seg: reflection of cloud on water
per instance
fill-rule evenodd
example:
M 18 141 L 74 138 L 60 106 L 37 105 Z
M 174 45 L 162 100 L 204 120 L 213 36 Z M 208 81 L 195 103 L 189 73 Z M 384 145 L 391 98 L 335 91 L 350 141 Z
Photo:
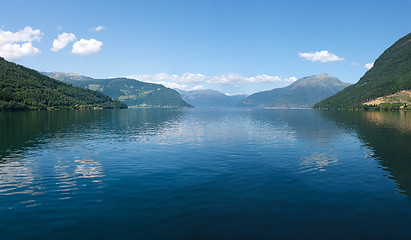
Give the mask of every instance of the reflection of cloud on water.
M 78 177 L 79 178 L 93 178 L 102 177 L 104 176 L 103 171 L 103 169 L 100 163 L 95 161 L 91 159 L 76 159 L 75 162 L 76 166 L 75 173 Z
M 299 165 L 300 167 L 301 172 L 324 171 L 326 171 L 326 167 L 329 167 L 335 165 L 338 161 L 338 159 L 330 154 L 331 153 L 313 153 L 311 156 L 303 157 L 302 156 L 301 161 Z
M 216 111 L 208 114 L 215 114 L 210 120 L 208 115 L 203 118 L 193 114 L 188 116 L 180 122 L 167 129 L 159 138 L 166 144 L 187 144 L 191 146 L 195 143 L 200 146 L 207 142 L 212 145 L 215 142 L 225 143 L 229 144 L 245 142 L 257 141 L 264 144 L 281 144 L 296 142 L 295 131 L 288 126 L 286 122 L 268 122 L 263 119 L 253 119 L 252 115 L 250 116 L 242 114 L 232 114 L 232 112 Z M 204 110 L 203 114 L 209 113 L 205 110 Z M 172 141 L 168 140 L 175 139 Z
M 0 194 L 4 195 L 25 194 L 30 194 L 34 191 L 29 188 L 34 180 L 35 177 L 33 171 L 30 167 L 23 166 L 20 162 L 10 162 L 0 167 Z
M 70 199 L 72 194 L 75 194 L 80 187 L 86 187 L 87 183 L 83 182 L 79 183 L 79 179 L 84 179 L 93 178 L 92 182 L 96 183 L 100 183 L 103 181 L 100 179 L 95 179 L 98 178 L 104 177 L 103 169 L 100 163 L 91 159 L 83 159 L 79 157 L 75 157 L 74 159 L 64 160 L 60 158 L 56 162 L 60 164 L 55 166 L 56 174 L 57 174 L 56 179 L 59 179 L 56 183 L 58 187 L 57 191 L 60 195 L 59 200 Z
M 4 163 L 0 164 L 0 196 L 6 196 L 11 197 L 11 195 L 20 195 L 26 196 L 19 202 L 12 203 L 15 204 L 22 204 L 26 207 L 33 207 L 38 205 L 34 196 L 42 194 L 42 190 L 45 189 L 40 185 L 35 183 L 39 177 L 36 173 L 35 168 L 33 165 L 33 159 L 28 159 L 23 162 L 19 156 L 15 156 L 14 161 L 9 161 L 13 157 L 11 154 Z M 28 195 L 32 197 L 27 198 Z
M 72 161 L 68 161 L 58 156 L 57 160 L 57 164 L 54 168 L 57 176 L 55 177 L 56 181 L 57 188 L 56 190 L 59 194 L 60 195 L 59 199 L 61 200 L 66 199 L 70 199 L 74 191 L 78 189 L 77 186 L 77 179 L 72 169 Z

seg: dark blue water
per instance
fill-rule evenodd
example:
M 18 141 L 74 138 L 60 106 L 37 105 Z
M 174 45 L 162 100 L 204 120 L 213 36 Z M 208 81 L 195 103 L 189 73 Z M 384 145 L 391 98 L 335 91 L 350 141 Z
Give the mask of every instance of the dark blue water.
M 406 112 L 356 112 L 352 111 L 330 112 L 306 110 L 215 110 L 130 109 L 124 110 L 29 112 L 0 112 L 0 239 L 275 239 L 411 239 L 411 114 Z

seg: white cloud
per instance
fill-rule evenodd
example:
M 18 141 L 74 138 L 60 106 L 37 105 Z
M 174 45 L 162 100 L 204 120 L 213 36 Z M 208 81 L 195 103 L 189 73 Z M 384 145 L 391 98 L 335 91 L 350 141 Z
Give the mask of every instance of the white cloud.
M 143 81 L 146 82 L 158 84 L 160 84 L 168 88 L 176 89 L 180 89 L 184 90 L 188 89 L 188 86 L 185 84 L 181 84 L 173 82 L 161 81 Z M 137 78 L 136 80 L 138 80 Z
M 176 81 L 180 78 L 179 77 L 178 75 L 173 75 L 165 73 L 158 73 L 158 74 L 151 75 L 153 74 L 135 75 L 127 76 L 127 78 L 134 79 L 146 82 L 158 82 L 166 80 L 169 81 Z
M 32 41 L 40 41 L 43 35 L 43 33 L 38 29 L 35 30 L 28 26 L 23 29 L 16 32 L 4 31 L 0 29 L 0 56 L 1 56 L 8 60 L 15 60 L 19 59 L 24 56 L 33 56 L 40 53 L 41 51 L 33 46 L 32 45 Z
M 245 83 L 291 83 L 296 81 L 297 79 L 296 77 L 284 78 L 278 76 L 262 75 L 258 75 L 254 77 L 245 78 Z
M 98 32 L 105 29 L 105 27 L 101 26 L 96 26 L 98 27 L 91 28 L 90 31 L 93 31 Z
M 184 73 L 184 74 L 180 76 L 175 74 L 159 73 L 157 74 L 151 75 L 153 74 L 136 75 L 128 76 L 128 78 L 136 79 L 141 81 L 148 82 L 152 82 L 167 81 L 183 83 L 193 83 L 200 82 L 205 80 L 205 76 L 201 74 L 197 73 L 198 74 L 188 73 Z
M 353 66 L 360 66 L 360 63 L 356 62 L 351 62 L 350 65 Z
M 0 45 L 0 56 L 1 56 L 8 60 L 15 60 L 19 59 L 24 56 L 33 56 L 38 54 L 42 52 L 37 48 L 33 47 L 31 43 L 25 43 L 23 44 L 10 44 Z
M 372 68 L 374 66 L 374 62 L 370 63 L 365 64 L 365 66 L 364 67 L 368 69 L 368 70 Z
M 230 96 L 243 95 L 245 94 L 243 93 L 225 93 L 225 95 Z
M 209 83 L 219 84 L 234 85 L 241 85 L 253 83 L 278 83 L 282 84 L 287 83 L 291 83 L 297 80 L 297 78 L 293 77 L 287 78 L 283 78 L 278 76 L 264 75 L 259 75 L 251 77 L 244 77 L 240 74 L 232 73 L 227 74 L 217 75 L 216 75 L 209 78 L 206 82 Z
M 192 88 L 188 90 L 190 91 L 201 90 L 207 89 L 202 85 L 197 85 Z
M 201 82 L 205 80 L 205 76 L 201 74 L 197 73 L 198 74 L 188 73 L 184 73 L 179 81 L 189 83 Z
M 298 53 L 298 54 L 300 57 L 313 62 L 318 62 L 325 63 L 330 62 L 341 61 L 345 59 L 340 57 L 339 57 L 334 54 L 329 52 L 325 50 L 321 51 L 312 52 L 302 53 Z
M 287 83 L 292 83 L 298 80 L 296 77 L 288 77 L 290 78 L 285 78 Z
M 166 87 L 171 88 L 186 89 L 189 87 L 185 84 L 181 83 L 179 83 L 179 77 L 178 75 L 174 75 L 163 73 L 159 73 L 153 75 L 149 74 L 139 75 L 131 75 L 126 77 L 126 78 L 133 79 L 145 82 L 160 84 L 164 85 Z
M 198 73 L 185 73 L 181 75 L 173 74 L 161 73 L 156 74 L 152 74 L 136 75 L 127 76 L 127 78 L 139 80 L 144 82 L 157 83 L 162 84 L 167 87 L 173 88 L 177 88 L 185 90 L 196 90 L 205 89 L 203 85 L 199 85 L 193 86 L 193 84 L 199 83 L 216 84 L 231 85 L 238 86 L 248 84 L 275 83 L 281 85 L 287 85 L 297 80 L 297 77 L 283 78 L 278 76 L 264 75 L 260 75 L 249 77 L 244 77 L 240 74 L 235 73 L 221 74 L 223 75 L 206 76 L 202 74 Z
M 0 44 L 14 43 L 19 42 L 31 42 L 36 40 L 38 41 L 42 38 L 43 34 L 39 29 L 34 30 L 30 27 L 28 26 L 24 28 L 24 29 L 14 33 L 13 32 L 0 30 Z
M 237 85 L 241 85 L 243 81 L 244 77 L 240 74 L 234 73 L 227 73 L 229 74 L 224 74 L 212 76 L 206 81 L 207 83 L 220 84 Z
M 100 51 L 103 44 L 102 42 L 95 39 L 90 39 L 88 40 L 84 39 L 80 39 L 80 40 L 74 43 L 73 45 L 72 52 L 73 54 L 77 54 L 83 56 L 89 56 L 94 54 Z
M 53 41 L 53 47 L 49 50 L 56 52 L 62 49 L 67 46 L 69 42 L 75 41 L 76 39 L 75 35 L 71 33 L 63 33 L 58 35 L 58 38 Z

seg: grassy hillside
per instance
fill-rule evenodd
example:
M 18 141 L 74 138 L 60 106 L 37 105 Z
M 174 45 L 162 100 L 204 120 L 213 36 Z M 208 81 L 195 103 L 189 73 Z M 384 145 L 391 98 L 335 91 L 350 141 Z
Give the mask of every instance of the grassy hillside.
M 411 33 L 398 40 L 398 41 L 382 53 L 382 54 L 375 62 L 373 67 L 355 84 L 350 86 L 331 97 L 324 100 L 314 105 L 314 108 L 329 109 L 362 109 L 365 107 L 363 103 L 374 99 L 401 91 L 411 89 Z
M 115 99 L 117 99 L 125 103 L 130 106 L 145 107 L 193 107 L 183 100 L 178 92 L 172 89 L 162 86 L 164 85 L 148 83 L 126 78 L 113 78 L 111 79 L 97 79 L 82 81 L 71 81 L 72 84 L 80 87 L 98 91 L 103 93 Z
M 238 106 L 243 107 L 257 107 L 262 108 L 266 107 L 279 108 L 308 108 L 317 102 L 330 96 L 350 85 L 347 83 L 341 82 L 338 78 L 330 76 L 326 74 L 318 74 L 318 75 L 302 78 L 287 87 L 270 90 L 256 93 L 251 95 L 241 102 Z
M 93 91 L 71 86 L 71 85 L 48 77 L 36 71 L 8 61 L 0 57 L 0 110 L 33 110 L 56 109 L 87 108 L 126 108 L 126 104 L 113 100 L 104 94 Z

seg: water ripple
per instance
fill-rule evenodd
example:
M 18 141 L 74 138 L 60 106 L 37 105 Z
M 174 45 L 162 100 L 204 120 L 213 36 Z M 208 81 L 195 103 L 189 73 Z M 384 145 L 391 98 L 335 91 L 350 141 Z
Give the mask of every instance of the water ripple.
M 399 124 L 399 131 L 391 128 L 399 122 L 408 121 L 404 114 L 391 118 L 389 113 L 385 115 L 347 112 L 336 115 L 308 110 L 182 110 L 166 109 L 158 110 L 121 110 L 8 113 L 6 117 L 18 116 L 7 122 L 10 126 L 2 130 L 8 140 L 0 148 L 0 211 L 3 221 L 0 225 L 1 238 L 10 239 L 48 238 L 61 239 L 102 239 L 106 238 L 181 239 L 301 238 L 301 231 L 306 238 L 344 238 L 410 238 L 411 234 L 407 223 L 411 222 L 411 207 L 409 197 L 411 190 L 411 166 L 408 162 L 410 138 L 409 131 L 404 131 L 410 122 Z

